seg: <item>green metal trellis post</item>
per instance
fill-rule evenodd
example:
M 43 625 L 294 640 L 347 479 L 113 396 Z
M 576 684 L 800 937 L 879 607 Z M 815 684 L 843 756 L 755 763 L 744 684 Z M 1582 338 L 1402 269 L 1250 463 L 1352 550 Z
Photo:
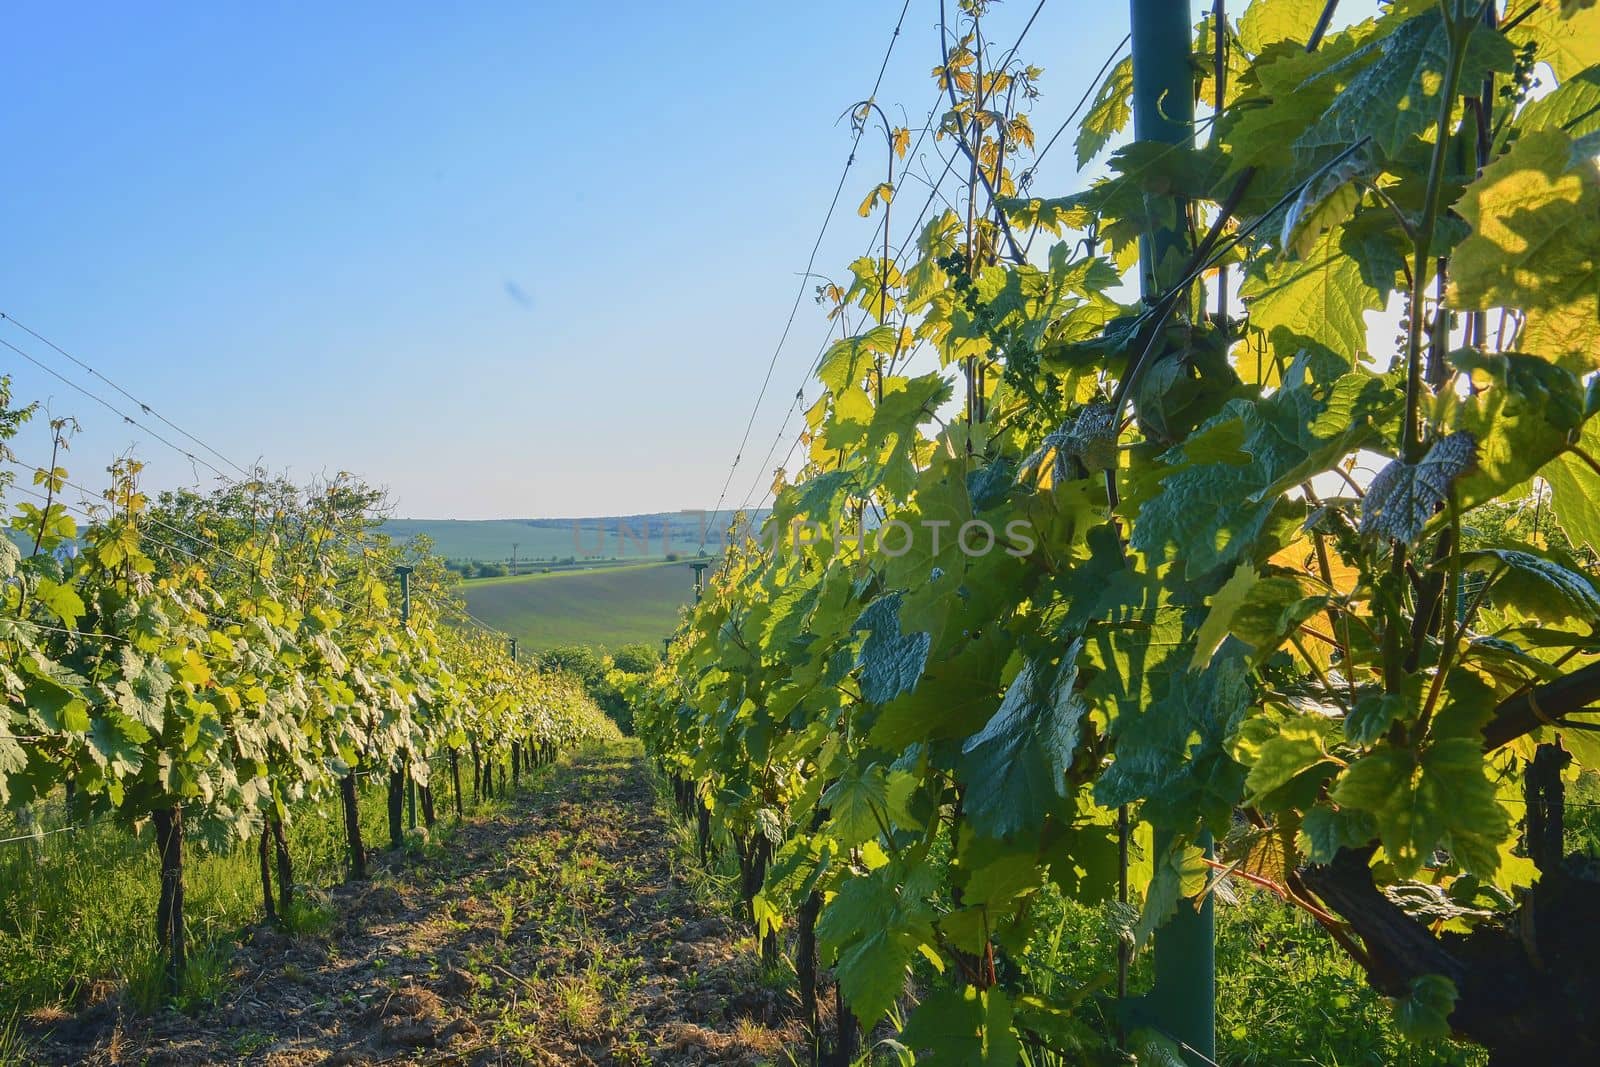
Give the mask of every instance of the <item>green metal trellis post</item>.
M 1187 1046 L 1186 1058 L 1197 1067 L 1215 1059 L 1215 987 L 1214 918 L 1209 895 L 1196 909 L 1190 901 L 1181 902 L 1174 917 L 1156 932 L 1154 942 L 1155 983 L 1142 1015 L 1159 1031 Z M 1137 139 L 1187 145 L 1193 141 L 1194 101 L 1191 32 L 1193 13 L 1187 0 L 1131 0 L 1134 132 Z M 1140 274 L 1142 296 L 1153 297 L 1174 283 L 1187 251 L 1184 222 L 1185 204 L 1176 204 L 1169 228 L 1147 233 L 1141 243 Z M 1162 857 L 1172 842 L 1172 834 L 1162 832 L 1155 835 L 1154 856 Z M 1197 842 L 1210 853 L 1210 839 Z
M 704 579 L 704 574 L 709 565 L 705 562 L 695 562 L 691 564 L 694 573 L 694 592 L 695 602 L 699 603 L 703 597 Z

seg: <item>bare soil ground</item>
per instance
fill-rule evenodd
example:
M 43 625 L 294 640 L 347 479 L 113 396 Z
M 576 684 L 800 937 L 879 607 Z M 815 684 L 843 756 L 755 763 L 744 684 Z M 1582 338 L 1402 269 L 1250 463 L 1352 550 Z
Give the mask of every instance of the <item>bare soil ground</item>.
M 367 1063 L 490 1064 L 757 1064 L 790 1062 L 785 1050 L 803 1048 L 794 995 L 764 978 L 748 933 L 698 899 L 691 870 L 683 863 L 637 747 L 616 746 L 571 758 L 513 797 L 504 813 L 464 823 L 445 845 L 389 858 L 371 882 L 335 888 L 325 899 L 331 922 L 322 933 L 290 936 L 266 925 L 252 930 L 232 954 L 229 986 L 213 1005 L 192 1017 L 173 1011 L 141 1016 L 115 991 L 74 1015 L 40 1013 L 22 1021 L 23 1036 L 40 1063 L 334 1065 Z

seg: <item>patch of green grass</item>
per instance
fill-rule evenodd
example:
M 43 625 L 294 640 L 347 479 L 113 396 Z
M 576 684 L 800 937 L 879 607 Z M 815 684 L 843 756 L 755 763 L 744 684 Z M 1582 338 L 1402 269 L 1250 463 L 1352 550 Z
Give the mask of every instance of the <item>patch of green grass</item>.
M 169 1002 L 160 959 L 152 951 L 159 882 L 158 864 L 150 829 L 134 833 L 106 821 L 0 847 L 0 1020 L 41 1005 L 72 1004 L 96 986 L 126 987 L 130 1003 L 149 1009 Z M 225 853 L 208 853 L 191 839 L 185 870 L 185 914 L 190 958 L 183 991 L 170 1003 L 190 1011 L 216 998 L 226 986 L 232 950 L 245 928 L 262 920 L 261 884 L 254 841 Z M 336 919 L 325 894 L 315 888 L 344 880 L 347 861 L 342 813 L 337 796 L 300 806 L 286 827 L 297 888 L 293 908 L 282 918 L 286 929 L 297 936 L 318 937 L 328 931 Z M 360 819 L 370 865 L 379 858 L 388 840 L 384 782 L 374 775 L 362 780 Z M 408 848 L 431 854 L 444 850 L 455 820 L 446 775 L 438 783 L 439 820 L 430 841 L 408 835 Z M 36 814 L 45 830 L 64 825 L 58 796 L 39 804 Z M 475 804 L 467 797 L 464 807 L 467 816 L 502 811 L 507 802 L 498 799 Z M 0 819 L 0 838 L 20 833 L 12 819 Z M 0 1028 L 0 1067 L 9 1041 Z
M 35 1062 L 31 1049 L 18 1030 L 20 1011 L 12 1010 L 0 1025 L 0 1067 L 25 1067 Z
M 516 637 L 525 649 L 535 650 L 570 644 L 615 648 L 635 641 L 655 645 L 677 625 L 678 611 L 692 600 L 692 571 L 685 562 L 620 566 L 586 571 L 555 572 L 502 579 L 487 579 L 467 583 L 462 589 L 469 611 L 485 623 Z

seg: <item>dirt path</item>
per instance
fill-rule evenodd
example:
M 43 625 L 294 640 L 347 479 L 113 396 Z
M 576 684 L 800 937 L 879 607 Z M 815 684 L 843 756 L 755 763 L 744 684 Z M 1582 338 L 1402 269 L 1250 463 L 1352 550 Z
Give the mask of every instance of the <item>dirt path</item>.
M 576 757 L 512 799 L 503 814 L 466 823 L 445 846 L 378 875 L 370 884 L 334 889 L 328 901 L 334 923 L 324 933 L 290 938 L 264 927 L 234 954 L 230 989 L 213 1006 L 193 1019 L 172 1011 L 153 1017 L 133 1015 L 116 998 L 43 1028 L 35 1048 L 46 1063 L 139 1064 L 249 1063 L 275 1066 L 367 1063 L 488 1064 L 755 1064 L 789 1062 L 782 1050 L 798 1043 L 792 995 L 765 986 L 749 937 L 696 900 L 638 749 L 617 746 Z

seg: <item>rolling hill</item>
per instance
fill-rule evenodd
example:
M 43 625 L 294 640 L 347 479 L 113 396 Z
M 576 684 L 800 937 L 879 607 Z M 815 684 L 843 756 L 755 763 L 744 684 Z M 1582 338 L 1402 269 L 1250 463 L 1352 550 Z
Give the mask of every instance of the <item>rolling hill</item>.
M 484 623 L 516 637 L 524 648 L 534 650 L 567 644 L 581 644 L 612 649 L 631 642 L 645 642 L 655 646 L 677 625 L 678 610 L 692 600 L 692 571 L 686 562 L 650 562 L 644 563 L 468 581 L 462 588 L 470 612 Z
M 444 519 L 388 519 L 379 530 L 400 542 L 423 534 L 433 540 L 435 552 L 448 559 L 504 562 L 515 552 L 518 559 L 533 562 L 563 560 L 631 559 L 640 561 L 665 558 L 668 554 L 695 555 L 703 543 L 708 552 L 717 553 L 731 517 L 726 510 L 717 515 L 714 528 L 710 511 L 691 510 L 608 517 L 464 520 Z

